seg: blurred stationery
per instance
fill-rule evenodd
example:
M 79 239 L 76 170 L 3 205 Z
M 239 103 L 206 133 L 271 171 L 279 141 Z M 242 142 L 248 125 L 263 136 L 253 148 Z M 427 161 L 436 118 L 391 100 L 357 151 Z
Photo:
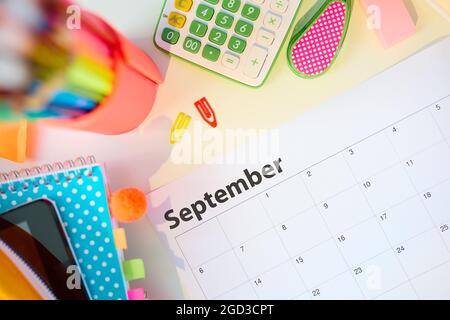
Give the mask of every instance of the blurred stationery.
M 172 258 L 187 298 L 206 299 L 450 299 L 450 199 L 450 63 L 450 37 L 447 37 L 335 99 L 277 129 L 278 144 L 264 158 L 259 152 L 258 162 L 248 160 L 243 162 L 236 159 L 254 159 L 252 152 L 260 151 L 257 147 L 269 143 L 263 137 L 229 155 L 225 165 L 212 164 L 150 193 L 148 215 Z
M 158 86 L 162 81 L 162 76 L 152 59 L 102 19 L 87 11 L 81 10 L 80 19 L 83 28 L 70 30 L 66 28 L 66 9 L 71 3 L 70 1 L 36 0 L 8 0 L 0 3 L 0 7 L 4 12 L 5 19 L 0 22 L 0 108 L 0 135 L 8 140 L 0 142 L 0 156 L 15 162 L 24 162 L 27 156 L 26 145 L 27 125 L 20 121 L 24 118 L 51 125 L 112 135 L 127 132 L 136 128 L 148 115 L 152 108 Z M 123 117 L 123 105 L 131 106 L 127 109 L 127 117 Z M 29 139 L 28 144 L 35 142 Z
M 14 41 L 5 34 L 0 37 L 2 45 L 2 53 L 0 57 L 0 66 L 1 72 L 6 78 L 0 81 L 0 91 L 1 95 L 13 110 L 24 113 L 27 118 L 41 118 L 52 117 L 73 118 L 81 116 L 95 108 L 103 99 L 111 93 L 114 79 L 112 51 L 108 44 L 95 35 L 91 27 L 87 24 L 83 29 L 70 31 L 65 24 L 67 2 L 56 2 L 47 0 L 39 1 L 12 1 L 8 0 L 3 3 L 5 19 L 1 25 L 3 33 L 10 32 L 15 34 Z M 15 76 L 20 75 L 22 79 L 10 80 L 11 75 Z M 34 40 L 25 43 L 28 38 Z
M 106 178 L 103 167 L 95 162 L 93 157 L 52 164 L 0 175 L 0 217 L 6 216 L 10 210 L 14 209 L 40 199 L 48 199 L 54 203 L 58 211 L 70 244 L 78 263 L 86 285 L 92 299 L 98 300 L 111 299 L 127 299 L 126 285 L 122 271 L 121 262 L 121 253 L 116 249 L 113 230 L 114 224 L 110 217 L 108 203 L 108 190 L 106 184 Z

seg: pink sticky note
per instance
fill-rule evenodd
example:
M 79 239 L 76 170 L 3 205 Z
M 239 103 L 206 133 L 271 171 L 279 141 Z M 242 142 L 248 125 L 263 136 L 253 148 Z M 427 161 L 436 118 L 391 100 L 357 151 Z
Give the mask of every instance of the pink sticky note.
M 128 290 L 128 294 L 127 292 L 128 298 L 130 300 L 146 300 L 146 293 L 144 289 L 142 288 L 135 288 L 137 289 L 132 289 Z
M 404 40 L 413 35 L 416 31 L 416 27 L 408 9 L 403 0 L 360 0 L 366 12 L 373 23 L 368 23 L 374 27 L 377 34 L 385 49 L 388 48 Z M 378 17 L 380 20 L 378 24 L 376 20 Z

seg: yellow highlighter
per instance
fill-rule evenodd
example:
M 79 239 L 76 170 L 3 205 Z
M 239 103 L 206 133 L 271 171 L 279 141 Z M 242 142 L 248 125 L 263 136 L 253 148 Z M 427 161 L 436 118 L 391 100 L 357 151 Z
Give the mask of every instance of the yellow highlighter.
M 111 71 L 85 58 L 77 58 L 68 68 L 66 74 L 66 83 L 70 89 L 81 89 L 103 95 L 108 95 L 112 92 L 113 86 L 113 75 Z

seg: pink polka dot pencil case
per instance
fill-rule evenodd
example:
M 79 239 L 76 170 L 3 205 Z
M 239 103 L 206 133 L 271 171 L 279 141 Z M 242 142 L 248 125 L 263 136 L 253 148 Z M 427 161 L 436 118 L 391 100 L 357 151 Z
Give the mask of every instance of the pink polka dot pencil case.
M 351 14 L 352 4 L 351 0 L 321 0 L 299 21 L 295 29 L 288 48 L 288 59 L 291 69 L 299 76 L 306 78 L 314 78 L 324 74 L 331 68 L 336 59 L 344 41 L 348 27 Z

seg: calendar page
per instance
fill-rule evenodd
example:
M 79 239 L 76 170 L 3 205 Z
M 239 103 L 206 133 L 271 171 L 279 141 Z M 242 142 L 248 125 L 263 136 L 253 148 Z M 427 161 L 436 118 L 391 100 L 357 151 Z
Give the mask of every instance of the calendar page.
M 450 38 L 446 38 L 328 103 L 278 129 L 279 149 L 278 154 L 239 164 L 206 165 L 196 172 L 149 194 L 149 215 L 174 261 L 187 298 L 208 299 L 450 299 Z

